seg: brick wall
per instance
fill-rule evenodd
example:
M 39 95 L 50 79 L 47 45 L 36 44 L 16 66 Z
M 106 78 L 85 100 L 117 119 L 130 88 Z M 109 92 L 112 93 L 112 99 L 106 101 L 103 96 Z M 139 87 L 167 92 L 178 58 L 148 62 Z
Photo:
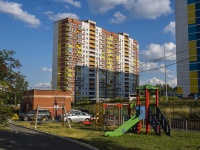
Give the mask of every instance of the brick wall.
M 64 105 L 66 109 L 66 111 L 69 111 L 71 108 L 72 97 L 71 96 L 71 91 L 50 90 L 37 90 L 33 89 L 35 90 L 30 90 L 25 92 L 23 97 L 23 101 L 21 107 L 21 111 L 24 112 L 28 112 L 28 111 L 36 109 L 38 105 L 38 107 L 52 107 L 56 106 L 56 104 L 60 107 Z M 45 108 L 43 109 L 47 109 L 52 112 L 51 113 L 53 117 L 56 117 L 57 115 L 62 113 L 62 109 L 61 108 L 55 109 L 57 108 Z

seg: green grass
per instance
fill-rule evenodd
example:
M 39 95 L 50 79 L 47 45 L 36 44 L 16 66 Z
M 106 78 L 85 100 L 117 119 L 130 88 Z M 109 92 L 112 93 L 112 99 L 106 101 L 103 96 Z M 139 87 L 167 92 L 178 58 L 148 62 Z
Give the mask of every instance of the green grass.
M 50 123 L 38 124 L 37 126 L 37 130 L 39 130 L 52 133 L 63 137 L 66 137 L 74 139 L 91 145 L 100 149 L 101 150 L 135 150 L 161 150 L 159 149 L 166 150 L 196 150 L 200 149 L 200 132 L 191 132 L 173 131 L 171 132 L 171 136 L 166 136 L 164 133 L 161 137 L 157 135 L 152 131 L 147 135 L 143 132 L 139 134 L 131 133 L 127 133 L 119 137 L 104 137 L 104 131 L 100 130 L 96 131 L 93 125 L 88 126 L 81 124 L 76 124 L 72 123 L 71 125 L 72 129 L 69 129 L 68 125 L 64 126 L 63 128 L 62 123 L 58 122 L 60 123 Z M 21 125 L 26 127 L 30 127 L 30 122 L 15 122 L 16 124 Z M 32 125 L 33 129 L 34 125 Z

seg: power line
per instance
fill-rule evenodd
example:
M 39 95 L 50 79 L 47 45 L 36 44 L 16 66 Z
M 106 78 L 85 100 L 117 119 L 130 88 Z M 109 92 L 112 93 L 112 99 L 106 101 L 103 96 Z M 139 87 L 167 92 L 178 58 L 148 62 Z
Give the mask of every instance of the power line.
M 200 47 L 191 47 L 193 48 L 188 48 L 178 52 L 172 54 L 165 57 L 163 57 L 149 61 L 147 61 L 143 63 L 139 64 L 140 65 L 141 65 L 152 62 L 158 61 L 172 56 L 176 54 L 182 53 L 191 49 L 192 50 L 194 50 L 194 48 L 200 48 Z
M 143 71 L 140 71 L 140 73 L 147 72 L 155 70 L 162 68 L 168 67 L 182 62 L 190 59 L 195 57 L 197 56 L 193 56 L 191 57 L 190 57 L 186 59 L 184 59 L 180 61 L 174 63 L 164 66 L 151 69 Z

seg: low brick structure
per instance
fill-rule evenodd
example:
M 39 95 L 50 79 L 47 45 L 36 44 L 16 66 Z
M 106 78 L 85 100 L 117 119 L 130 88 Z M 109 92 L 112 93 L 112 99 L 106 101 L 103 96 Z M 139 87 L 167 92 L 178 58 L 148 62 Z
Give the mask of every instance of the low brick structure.
M 31 90 L 24 92 L 23 100 L 20 107 L 21 112 L 27 112 L 31 110 L 35 110 L 37 107 L 53 107 L 51 108 L 45 108 L 43 109 L 47 109 L 51 112 L 52 116 L 53 117 L 57 117 L 58 114 L 62 114 L 62 110 L 61 108 L 57 108 L 55 107 L 60 107 L 64 105 L 66 109 L 66 111 L 69 111 L 71 109 L 72 95 L 71 97 L 72 92 L 70 91 L 52 90 L 40 90 L 34 89 L 32 90 Z

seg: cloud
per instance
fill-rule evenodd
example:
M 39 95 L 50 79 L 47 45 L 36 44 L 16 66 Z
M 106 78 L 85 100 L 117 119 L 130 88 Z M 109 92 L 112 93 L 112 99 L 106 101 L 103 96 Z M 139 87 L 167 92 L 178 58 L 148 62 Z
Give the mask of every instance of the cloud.
M 165 27 L 163 32 L 166 33 L 173 33 L 171 34 L 175 35 L 175 22 L 171 22 Z
M 103 14 L 110 10 L 114 9 L 117 5 L 121 5 L 125 3 L 126 2 L 128 1 L 126 0 L 88 0 L 90 10 L 94 13 L 98 13 Z
M 126 20 L 126 16 L 125 16 L 121 13 L 118 11 L 116 12 L 114 13 L 116 14 L 114 14 L 112 19 L 109 21 L 114 24 L 118 24 L 122 23 Z
M 38 83 L 33 87 L 38 88 L 42 88 L 40 89 L 45 88 L 50 88 L 51 87 L 51 83 L 47 82 L 45 83 Z
M 164 61 L 164 50 L 165 52 L 166 60 L 171 61 L 175 61 L 176 59 L 176 45 L 174 43 L 170 42 L 168 43 L 166 43 L 163 45 L 156 44 L 152 43 L 149 45 L 147 45 L 147 49 L 145 50 L 141 50 L 140 53 L 140 57 L 141 61 L 150 61 L 158 59 L 161 61 Z
M 57 2 L 62 2 L 70 4 L 76 7 L 81 7 L 81 5 L 80 1 L 68 0 L 54 0 Z
M 167 84 L 169 84 L 172 88 L 173 86 L 173 88 L 177 86 L 177 78 L 173 78 L 173 79 L 168 81 Z
M 51 68 L 43 67 L 42 70 L 44 72 L 52 72 L 52 69 Z
M 165 82 L 155 77 L 151 78 L 153 79 L 149 79 L 145 81 L 140 81 L 140 85 L 149 84 L 153 85 L 160 84 L 162 85 L 166 83 Z M 173 87 L 173 88 L 177 86 L 177 78 L 173 78 L 172 80 L 167 81 L 167 84 L 169 84 L 169 86 Z
M 159 17 L 163 15 L 167 15 L 172 13 L 172 8 L 170 6 L 170 0 L 136 0 L 138 1 L 132 0 L 128 0 L 124 5 L 124 6 L 130 14 L 132 16 L 135 18 L 153 19 L 157 19 Z
M 71 13 L 63 13 L 53 14 L 53 12 L 49 11 L 48 11 L 44 13 L 48 16 L 49 20 L 56 21 L 67 18 L 71 18 L 78 19 L 80 18 L 75 14 Z
M 12 2 L 4 1 L 0 1 L 0 12 L 7 14 L 8 14 L 14 17 L 15 19 L 20 20 L 27 23 L 32 27 L 38 27 L 40 24 L 40 20 L 35 17 L 35 15 L 32 15 L 21 9 L 22 5 L 22 4 Z
M 98 13 L 102 14 L 108 12 L 108 11 L 113 9 L 118 6 L 121 6 L 125 8 L 126 9 L 122 11 L 128 12 L 130 17 L 133 18 L 155 19 L 163 15 L 167 15 L 172 13 L 172 9 L 170 6 L 170 0 L 88 0 L 89 5 L 90 9 L 93 13 Z
M 151 78 L 153 79 L 149 79 L 140 83 L 140 85 L 147 84 L 155 85 L 158 84 L 165 84 L 165 82 L 155 77 Z
M 170 78 L 176 78 L 172 75 L 168 74 L 167 77 Z
M 141 62 L 140 65 L 140 72 L 154 72 L 161 73 L 165 73 L 165 64 L 160 64 L 152 62 L 149 62 L 145 63 Z M 166 73 L 170 73 L 170 69 L 169 71 L 166 67 Z

